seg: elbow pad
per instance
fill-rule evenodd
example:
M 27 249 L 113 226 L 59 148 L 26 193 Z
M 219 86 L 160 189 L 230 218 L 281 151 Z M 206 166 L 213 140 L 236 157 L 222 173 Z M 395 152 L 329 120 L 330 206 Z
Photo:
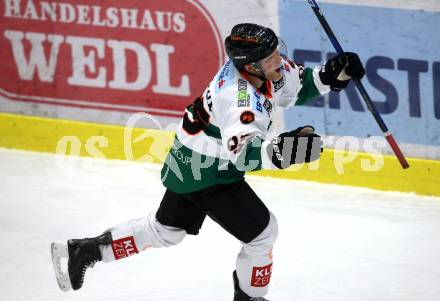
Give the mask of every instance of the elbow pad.
M 279 169 L 284 169 L 294 164 L 308 163 L 319 159 L 323 148 L 323 142 L 320 136 L 314 133 L 314 128 L 310 126 L 303 127 L 300 127 L 293 131 L 282 133 L 270 142 L 267 148 L 267 153 L 273 164 L 275 166 Z

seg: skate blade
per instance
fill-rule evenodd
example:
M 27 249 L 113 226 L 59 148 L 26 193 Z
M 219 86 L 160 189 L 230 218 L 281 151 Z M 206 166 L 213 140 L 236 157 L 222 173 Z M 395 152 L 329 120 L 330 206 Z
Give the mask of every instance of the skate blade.
M 68 253 L 66 245 L 53 242 L 51 245 L 51 253 L 53 266 L 58 285 L 62 291 L 66 292 L 72 289 L 68 272 L 66 266 L 66 271 L 63 272 L 61 265 L 61 258 L 68 258 Z

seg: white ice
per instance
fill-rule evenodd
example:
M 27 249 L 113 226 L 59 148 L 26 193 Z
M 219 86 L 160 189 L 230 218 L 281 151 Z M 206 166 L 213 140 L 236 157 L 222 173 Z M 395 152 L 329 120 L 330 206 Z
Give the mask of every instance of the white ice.
M 81 290 L 64 293 L 57 287 L 50 259 L 50 242 L 55 241 L 64 242 L 68 239 L 95 236 L 116 223 L 144 215 L 158 208 L 164 189 L 161 183 L 158 165 L 76 158 L 67 162 L 53 155 L 7 150 L 2 149 L 0 155 L 0 301 L 57 300 L 108 301 L 115 300 L 220 300 L 231 301 L 233 292 L 231 275 L 240 244 L 211 220 L 206 220 L 199 237 L 189 236 L 180 244 L 172 248 L 148 250 L 136 256 L 108 264 L 100 263 L 86 272 L 85 283 Z M 248 177 L 248 181 L 278 218 L 280 233 L 274 252 L 274 270 L 268 297 L 271 301 L 292 300 L 343 300 L 380 300 L 393 301 L 412 300 L 433 301 L 440 300 L 440 198 L 427 197 L 398 193 L 388 193 L 349 187 L 255 177 Z

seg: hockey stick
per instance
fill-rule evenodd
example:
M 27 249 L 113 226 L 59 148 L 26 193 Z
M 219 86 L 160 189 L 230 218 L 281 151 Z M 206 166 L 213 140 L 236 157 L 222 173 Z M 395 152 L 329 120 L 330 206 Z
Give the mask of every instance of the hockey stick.
M 366 90 L 363 85 L 359 79 L 353 79 L 354 82 L 358 90 L 365 102 L 369 110 L 372 114 L 377 123 L 384 134 L 386 139 L 400 163 L 403 169 L 409 168 L 409 165 L 401 151 L 397 143 L 385 124 L 383 120 L 379 114 Z M 336 37 L 315 0 L 307 0 L 319 21 L 338 54 L 342 54 L 344 52 Z

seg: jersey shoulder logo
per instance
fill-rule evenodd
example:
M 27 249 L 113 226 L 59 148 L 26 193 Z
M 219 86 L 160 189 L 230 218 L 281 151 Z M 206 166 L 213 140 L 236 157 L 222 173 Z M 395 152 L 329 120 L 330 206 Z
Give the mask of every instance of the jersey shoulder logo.
M 255 122 L 255 115 L 252 111 L 248 110 L 244 111 L 243 111 L 240 116 L 240 121 L 244 124 L 248 124 L 253 122 L 254 120 Z

